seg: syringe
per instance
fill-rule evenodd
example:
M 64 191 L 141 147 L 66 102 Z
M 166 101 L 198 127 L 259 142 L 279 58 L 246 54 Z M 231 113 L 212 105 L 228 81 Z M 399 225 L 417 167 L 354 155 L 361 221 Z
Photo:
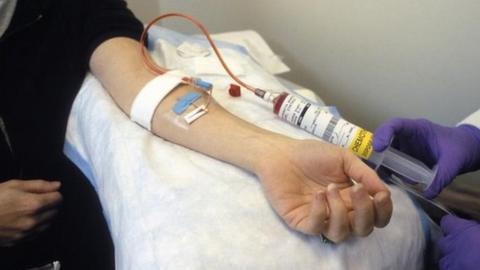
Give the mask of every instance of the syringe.
M 389 146 L 384 152 L 377 152 L 373 151 L 372 144 L 373 134 L 370 132 L 332 114 L 324 107 L 307 100 L 300 96 L 284 92 L 279 95 L 272 94 L 268 92 L 262 97 L 273 102 L 273 110 L 279 117 L 293 125 L 297 126 L 318 137 L 328 142 L 351 150 L 360 157 L 372 164 L 375 168 L 384 167 L 401 176 L 411 181 L 423 184 L 426 188 L 430 185 L 434 178 L 436 173 L 435 169 L 432 170 L 420 161 Z

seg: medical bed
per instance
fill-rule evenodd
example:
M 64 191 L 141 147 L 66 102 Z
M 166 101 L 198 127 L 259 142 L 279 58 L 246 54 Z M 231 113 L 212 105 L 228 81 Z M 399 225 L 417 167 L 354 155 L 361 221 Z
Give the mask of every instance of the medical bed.
M 94 76 L 88 75 L 73 105 L 66 134 L 65 153 L 85 174 L 99 195 L 115 246 L 116 267 L 121 270 L 194 269 L 419 269 L 423 267 L 428 227 L 422 225 L 422 215 L 407 194 L 394 186 L 390 187 L 394 204 L 393 215 L 389 226 L 376 230 L 366 238 L 354 238 L 337 245 L 322 242 L 319 237 L 307 236 L 289 229 L 269 206 L 259 182 L 253 174 L 231 165 L 171 143 L 153 135 L 130 120 L 117 106 Z M 240 98 L 230 97 L 225 89 L 231 81 L 212 59 L 203 39 L 199 37 L 183 35 L 157 26 L 150 33 L 149 46 L 155 59 L 170 68 L 181 68 L 215 83 L 219 90 L 213 92 L 215 99 L 230 112 L 260 127 L 298 138 L 314 138 L 305 132 L 278 120 L 267 105 L 261 103 L 249 93 L 243 92 Z M 254 31 L 219 36 L 219 47 L 237 74 L 250 83 L 264 88 L 293 91 L 322 103 L 311 91 L 298 89 L 294 85 L 282 83 L 272 74 L 285 71 L 286 67 L 268 48 Z M 178 48 L 193 47 L 198 55 L 183 57 L 185 52 L 178 53 Z

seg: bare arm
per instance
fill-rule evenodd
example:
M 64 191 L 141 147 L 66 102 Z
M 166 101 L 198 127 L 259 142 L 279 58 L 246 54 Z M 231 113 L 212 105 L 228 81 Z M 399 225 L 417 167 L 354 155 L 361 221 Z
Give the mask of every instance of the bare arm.
M 164 99 L 157 109 L 152 122 L 152 131 L 157 135 L 168 140 L 197 151 L 236 165 L 254 172 L 257 158 L 263 154 L 267 154 L 266 150 L 274 145 L 272 140 L 284 140 L 288 138 L 264 130 L 250 124 L 228 113 L 220 106 L 213 101 L 209 106 L 209 113 L 191 125 L 188 130 L 180 128 L 163 116 L 170 111 L 177 99 L 187 92 L 193 90 L 191 86 L 181 85 Z M 90 64 L 92 72 L 102 83 L 123 111 L 129 114 L 133 99 L 145 84 L 156 76 L 146 69 L 140 57 L 138 43 L 128 38 L 115 38 L 105 42 L 94 52 Z
M 271 205 L 290 227 L 308 234 L 318 234 L 322 233 L 334 241 L 341 241 L 351 234 L 366 235 L 372 231 L 374 226 L 383 227 L 388 223 L 392 210 L 392 205 L 389 192 L 375 173 L 351 153 L 343 149 L 316 141 L 301 141 L 261 129 L 232 115 L 214 102 L 210 104 L 208 114 L 195 122 L 187 129 L 179 128 L 164 116 L 171 109 L 177 98 L 192 90 L 190 86 L 179 86 L 164 99 L 156 110 L 152 126 L 153 133 L 163 138 L 191 149 L 230 163 L 255 173 L 259 178 Z M 90 61 L 91 70 L 104 86 L 121 109 L 128 114 L 135 97 L 145 84 L 155 77 L 145 67 L 140 55 L 137 41 L 125 38 L 113 38 L 101 44 L 94 52 Z M 350 178 L 353 178 L 362 184 L 352 188 Z

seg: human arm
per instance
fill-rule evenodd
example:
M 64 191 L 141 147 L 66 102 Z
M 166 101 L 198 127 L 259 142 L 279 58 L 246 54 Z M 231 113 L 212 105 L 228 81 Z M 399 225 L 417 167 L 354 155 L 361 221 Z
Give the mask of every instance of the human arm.
M 57 207 L 63 198 L 58 191 L 61 182 L 53 182 L 41 180 L 10 180 L 0 184 L 0 246 L 9 246 L 17 243 L 36 233 L 40 232 L 48 228 L 51 220 L 57 213 Z
M 373 147 L 375 151 L 382 151 L 388 146 L 394 137 L 393 146 L 426 163 L 429 167 L 438 166 L 436 175 L 431 185 L 424 193 L 425 197 L 432 198 L 438 195 L 444 187 L 448 185 L 458 174 L 469 172 L 478 169 L 480 165 L 480 130 L 474 126 L 468 125 L 461 125 L 457 127 L 447 127 L 441 126 L 424 119 L 418 119 L 414 120 L 408 119 L 394 118 L 381 125 L 375 132 L 373 142 Z
M 241 167 L 254 173 L 259 177 L 268 199 L 277 213 L 293 228 L 306 233 L 315 234 L 323 233 L 334 241 L 344 240 L 349 234 L 364 235 L 369 234 L 375 225 L 379 227 L 387 225 L 392 209 L 389 193 L 374 172 L 348 151 L 316 141 L 299 141 L 258 128 L 230 114 L 213 101 L 209 107 L 209 113 L 185 129 L 177 126 L 165 116 L 179 97 L 192 89 L 188 86 L 179 86 L 157 108 L 153 121 L 153 131 L 156 135 L 189 148 Z M 139 54 L 138 42 L 124 38 L 114 38 L 102 43 L 94 52 L 90 61 L 91 70 L 109 92 L 122 110 L 128 114 L 135 96 L 142 87 L 155 76 L 145 69 Z M 324 193 L 329 183 L 335 183 L 342 190 L 341 199 L 336 190 Z M 363 184 L 351 188 L 350 176 Z M 373 201 L 368 195 L 374 196 Z
M 441 254 L 441 258 L 439 262 L 439 266 L 441 270 L 451 270 L 455 269 L 470 270 L 477 269 L 480 264 L 480 225 L 478 222 L 462 219 L 449 215 L 442 218 L 441 227 L 444 234 L 438 243 Z

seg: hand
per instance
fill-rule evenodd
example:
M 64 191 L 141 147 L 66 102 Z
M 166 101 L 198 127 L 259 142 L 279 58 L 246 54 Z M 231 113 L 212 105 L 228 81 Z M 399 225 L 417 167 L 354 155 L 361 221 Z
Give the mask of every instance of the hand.
M 448 185 L 456 175 L 476 169 L 480 160 L 480 130 L 470 125 L 463 125 L 452 128 L 441 126 L 424 119 L 412 120 L 406 119 L 394 118 L 383 124 L 376 130 L 373 141 L 373 149 L 376 151 L 383 151 L 389 144 L 393 137 L 395 136 L 394 147 L 424 162 L 427 166 L 432 167 L 438 165 L 437 173 L 431 185 L 424 191 L 424 195 L 430 199 L 438 195 L 444 187 Z
M 257 173 L 265 190 L 266 195 L 274 209 L 291 228 L 307 234 L 316 235 L 322 234 L 332 241 L 337 242 L 344 240 L 352 234 L 360 236 L 365 236 L 371 233 L 374 227 L 384 227 L 388 223 L 392 213 L 392 204 L 389 191 L 373 170 L 366 165 L 350 151 L 328 144 L 312 140 L 293 140 L 288 148 L 270 153 L 264 159 Z M 352 185 L 352 179 L 360 184 Z
M 0 184 L 0 246 L 11 246 L 29 236 L 42 231 L 48 227 L 50 220 L 54 217 L 57 212 L 56 206 L 61 202 L 62 197 L 58 190 L 60 186 L 60 182 L 51 182 L 40 180 L 31 180 L 27 181 L 15 180 L 11 180 Z
M 478 269 L 480 262 L 480 224 L 476 222 L 463 219 L 449 215 L 442 218 L 441 225 L 444 236 L 438 241 L 439 248 L 442 255 L 439 265 L 441 270 L 461 269 L 463 270 Z

